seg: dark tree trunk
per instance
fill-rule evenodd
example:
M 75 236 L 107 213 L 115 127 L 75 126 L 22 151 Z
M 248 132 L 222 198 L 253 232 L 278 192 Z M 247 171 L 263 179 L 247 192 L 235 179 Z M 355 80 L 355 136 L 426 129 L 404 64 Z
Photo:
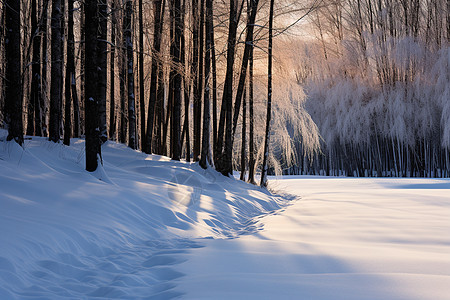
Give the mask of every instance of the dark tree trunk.
M 270 0 L 269 23 L 269 33 L 268 56 L 268 90 L 267 109 L 266 126 L 264 142 L 264 152 L 263 163 L 261 171 L 261 181 L 260 186 L 265 187 L 267 186 L 267 174 L 268 166 L 269 144 L 269 137 L 270 129 L 271 113 L 272 91 L 272 50 L 273 28 L 273 14 L 274 0 Z
M 181 122 L 181 89 L 182 77 L 179 69 L 181 64 L 180 53 L 181 38 L 183 27 L 181 20 L 182 20 L 181 13 L 181 5 L 180 0 L 172 0 L 171 10 L 173 8 L 174 28 L 174 38 L 172 41 L 172 60 L 173 64 L 172 68 L 177 68 L 172 70 L 173 74 L 173 84 L 172 88 L 173 100 L 172 121 L 171 128 L 171 139 L 172 159 L 176 160 L 180 160 L 181 154 L 181 144 L 180 140 Z
M 29 100 L 28 104 L 27 115 L 27 126 L 26 135 L 34 135 L 35 131 L 35 108 L 38 107 L 40 92 L 39 94 L 40 82 L 40 61 L 39 63 L 40 55 L 40 48 L 39 31 L 37 18 L 38 10 L 38 4 L 36 0 L 31 0 L 31 37 L 33 45 L 32 57 L 31 62 L 31 87 Z
M 86 170 L 92 172 L 96 170 L 98 166 L 98 160 L 101 156 L 101 148 L 99 124 L 98 107 L 99 106 L 97 81 L 99 74 L 98 70 L 99 64 L 97 55 L 85 55 L 85 98 L 86 100 L 85 107 L 86 153 Z M 97 38 L 99 22 L 98 13 L 98 0 L 85 1 L 85 5 L 85 38 L 85 53 L 95 54 L 98 50 L 97 46 L 98 42 Z
M 158 68 L 160 65 L 161 36 L 162 32 L 164 5 L 164 0 L 154 0 L 154 27 L 153 46 L 152 57 L 150 87 L 150 95 L 149 99 L 147 119 L 146 142 L 144 149 L 145 153 L 152 153 L 153 136 L 154 126 L 155 122 L 160 118 L 155 117 L 155 110 L 157 95 L 157 90 Z M 158 124 L 158 128 L 160 128 Z
M 211 39 L 212 36 L 211 31 L 213 30 L 212 17 L 212 0 L 206 0 L 206 41 L 205 48 L 206 46 L 205 61 L 205 77 L 204 100 L 203 123 L 202 146 L 202 150 L 200 164 L 202 168 L 206 169 L 208 165 L 211 165 L 211 155 L 210 132 L 211 125 L 210 114 L 210 87 L 209 83 L 211 63 L 211 48 L 212 44 Z
M 110 109 L 109 138 L 114 140 L 116 131 L 115 98 L 115 52 L 117 43 L 116 38 L 116 13 L 115 0 L 111 0 L 111 35 L 110 56 Z
M 108 136 L 107 129 L 106 103 L 107 87 L 107 0 L 98 0 L 98 7 L 99 21 L 97 47 L 98 67 L 98 96 L 97 96 L 99 103 L 99 119 L 100 137 L 101 143 L 106 142 Z
M 181 138 L 181 144 L 186 137 L 186 149 L 185 158 L 187 162 L 190 162 L 190 129 L 189 125 L 190 125 L 189 121 L 190 109 L 189 105 L 190 103 L 189 94 L 188 81 L 186 72 L 184 72 L 183 80 L 184 100 L 184 116 L 183 132 Z M 186 68 L 186 50 L 185 48 L 186 44 L 184 32 L 181 39 L 181 63 L 184 68 Z M 182 22 L 184 27 L 185 21 L 185 14 L 186 0 L 183 0 L 183 9 Z
M 256 184 L 254 177 L 255 169 L 255 159 L 254 154 L 255 156 L 254 139 L 254 121 L 253 100 L 253 44 L 249 56 L 249 75 L 248 79 L 249 83 L 249 137 L 249 161 L 248 170 L 249 168 L 248 182 L 253 183 L 251 184 Z
M 202 92 L 199 86 L 199 23 L 198 0 L 192 0 L 192 26 L 193 30 L 192 43 L 192 52 L 191 77 L 193 81 L 193 160 L 198 161 L 200 154 L 200 134 L 201 102 L 201 96 Z
M 198 81 L 197 85 L 197 89 L 198 95 L 196 98 L 198 101 L 198 119 L 194 118 L 194 132 L 196 132 L 197 137 L 194 141 L 194 149 L 197 149 L 198 153 L 196 156 L 194 153 L 194 162 L 199 160 L 200 149 L 202 139 L 201 138 L 202 129 L 201 125 L 202 115 L 201 110 L 202 96 L 204 93 L 203 84 L 204 76 L 203 78 L 204 56 L 204 37 L 205 39 L 204 30 L 205 25 L 204 18 L 204 0 L 200 0 L 200 16 L 198 22 L 199 29 L 198 62 L 198 76 L 196 80 Z
M 243 99 L 243 103 L 242 124 L 242 135 L 241 154 L 241 169 L 240 180 L 245 181 L 246 161 L 246 91 L 244 88 Z
M 85 64 L 85 49 L 84 45 L 85 41 L 85 24 L 86 26 L 85 17 L 85 11 L 84 4 L 82 1 L 80 4 L 81 9 L 80 28 L 80 35 L 82 42 L 80 49 L 79 47 L 80 53 L 80 135 L 86 132 L 84 126 L 85 122 L 85 116 L 81 116 L 81 112 L 85 110 L 85 98 L 84 100 L 85 92 L 85 75 L 86 71 Z
M 66 67 L 65 88 L 65 120 L 64 127 L 64 144 L 70 145 L 70 139 L 72 131 L 71 116 L 71 101 L 72 99 L 75 107 L 76 97 L 77 99 L 76 90 L 75 77 L 74 38 L 74 33 L 73 29 L 74 25 L 73 13 L 73 9 L 74 0 L 68 0 L 68 17 L 67 40 L 67 63 Z M 73 123 L 77 123 L 76 121 Z
M 48 102 L 47 103 L 48 95 L 47 91 L 48 83 L 47 79 L 48 63 L 48 57 L 47 48 L 48 42 L 47 44 L 48 30 L 48 6 L 49 0 L 45 0 L 46 5 L 43 10 L 41 27 L 42 37 L 42 60 L 41 83 L 41 88 L 42 94 L 40 106 L 41 112 L 40 110 L 41 116 L 40 114 L 41 126 L 37 129 L 42 129 L 42 136 L 47 136 L 48 134 L 47 114 Z
M 257 8 L 259 0 L 251 0 L 247 2 L 251 5 L 248 8 L 247 30 L 245 44 L 244 52 L 242 60 L 242 64 L 240 72 L 240 76 L 237 90 L 234 109 L 233 124 L 233 136 L 234 136 L 236 129 L 238 119 L 240 110 L 241 102 L 247 75 L 247 69 L 249 58 L 250 53 L 253 46 L 253 35 L 254 27 L 256 16 Z
M 227 63 L 225 80 L 223 92 L 221 111 L 218 130 L 217 144 L 215 150 L 215 161 L 216 169 L 224 175 L 229 176 L 232 172 L 232 107 L 233 85 L 233 76 L 235 56 L 236 36 L 238 21 L 238 9 L 236 0 L 231 0 L 230 3 L 229 26 L 227 46 Z
M 127 71 L 127 64 L 126 47 L 126 43 L 124 38 L 125 26 L 125 22 L 123 22 L 125 19 L 123 9 L 122 12 L 122 46 L 120 50 L 119 60 L 120 60 L 119 66 L 120 70 L 119 73 L 120 95 L 121 104 L 120 111 L 120 142 L 125 144 L 127 140 L 128 111 L 127 102 L 126 92 L 127 76 L 126 77 Z
M 212 103 L 213 125 L 213 146 L 214 148 L 217 143 L 217 84 L 216 57 L 215 49 L 214 30 L 214 26 L 213 21 L 212 19 L 210 20 L 211 24 L 210 36 L 211 42 L 211 52 L 212 74 L 212 97 L 213 105 Z M 212 14 L 211 17 L 212 18 Z
M 6 87 L 5 96 L 5 110 L 6 114 L 5 118 L 8 125 L 8 132 L 7 141 L 14 140 L 20 145 L 23 145 L 23 122 L 22 118 L 23 106 L 22 108 L 23 102 L 21 83 L 21 61 L 20 57 L 21 51 L 20 22 L 20 14 L 21 6 L 19 0 L 6 0 L 3 7 L 5 10 L 5 25 L 6 29 L 5 56 L 6 61 L 5 72 L 6 79 L 5 80 Z
M 139 62 L 138 66 L 139 70 L 139 93 L 140 113 L 141 125 L 140 123 L 141 146 L 141 150 L 143 151 L 146 143 L 145 140 L 146 137 L 145 132 L 146 123 L 145 122 L 145 109 L 144 86 L 144 46 L 143 23 L 143 5 L 142 0 L 138 1 L 139 10 L 139 14 L 138 19 L 139 17 Z
M 134 82 L 134 56 L 133 51 L 132 30 L 132 26 L 133 4 L 131 0 L 126 0 L 126 8 L 124 24 L 125 29 L 124 32 L 125 43 L 127 52 L 127 73 L 128 111 L 128 143 L 129 147 L 133 149 L 137 149 L 136 136 L 136 120 L 135 105 Z
M 59 142 L 61 132 L 62 110 L 63 75 L 63 26 L 62 0 L 52 0 L 52 7 L 51 30 L 51 76 L 50 99 L 50 109 L 49 140 L 55 142 Z

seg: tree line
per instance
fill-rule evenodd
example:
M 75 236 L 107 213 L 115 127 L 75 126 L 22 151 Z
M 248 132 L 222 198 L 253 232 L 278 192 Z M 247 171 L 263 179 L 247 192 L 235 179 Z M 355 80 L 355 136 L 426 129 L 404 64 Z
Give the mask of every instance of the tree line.
M 307 110 L 317 125 L 322 138 L 321 151 L 311 159 L 302 152 L 302 145 L 297 145 L 300 157 L 298 165 L 285 172 L 312 174 L 362 176 L 437 177 L 450 177 L 450 62 L 449 58 L 450 32 L 450 2 L 442 0 L 351 0 L 337 1 L 325 1 L 322 7 L 310 15 L 311 25 L 315 40 L 302 43 L 302 54 L 297 56 L 296 79 L 305 92 Z
M 269 160 L 272 88 L 272 59 L 274 0 L 231 0 L 227 2 L 216 2 L 212 0 L 154 0 L 146 2 L 142 0 L 33 0 L 29 1 L 6 0 L 1 4 L 2 62 L 2 91 L 0 117 L 8 131 L 8 139 L 23 145 L 24 135 L 47 136 L 49 140 L 69 146 L 71 137 L 86 137 L 86 170 L 95 171 L 101 162 L 101 145 L 108 140 L 115 140 L 144 152 L 170 156 L 173 160 L 197 161 L 204 168 L 210 166 L 229 177 L 237 166 L 244 181 L 248 169 L 248 181 L 255 184 L 255 171 L 261 170 L 261 185 L 266 186 Z M 267 58 L 266 81 L 267 92 L 258 103 L 254 98 L 254 63 L 256 55 Z M 254 106 L 266 108 L 264 128 L 255 128 Z M 240 149 L 236 149 L 238 137 Z

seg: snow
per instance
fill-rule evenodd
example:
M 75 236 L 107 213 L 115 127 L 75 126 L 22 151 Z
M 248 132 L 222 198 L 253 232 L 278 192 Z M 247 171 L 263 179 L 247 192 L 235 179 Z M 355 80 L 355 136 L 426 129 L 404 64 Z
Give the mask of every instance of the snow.
M 178 269 L 187 275 L 179 282 L 179 289 L 187 291 L 187 299 L 334 299 L 350 300 L 375 299 L 450 299 L 450 204 L 448 192 L 450 185 L 450 180 L 410 179 L 359 179 L 310 177 L 300 176 L 293 179 L 270 180 L 272 187 L 303 196 L 284 211 L 265 217 L 261 221 L 264 225 L 258 233 L 231 240 L 212 240 L 206 242 L 206 246 L 187 255 L 187 260 Z
M 6 142 L 5 131 L 0 131 L 0 283 L 0 299 L 44 299 L 79 298 L 162 299 L 371 299 L 450 299 L 450 179 L 362 179 L 310 177 L 292 177 L 270 178 L 269 186 L 279 194 L 273 195 L 260 188 L 222 176 L 212 170 L 203 170 L 196 164 L 171 161 L 168 157 L 144 154 L 117 143 L 107 142 L 102 148 L 103 167 L 92 173 L 84 171 L 84 140 L 72 139 L 70 147 L 35 137 L 25 139 L 24 150 L 13 142 Z

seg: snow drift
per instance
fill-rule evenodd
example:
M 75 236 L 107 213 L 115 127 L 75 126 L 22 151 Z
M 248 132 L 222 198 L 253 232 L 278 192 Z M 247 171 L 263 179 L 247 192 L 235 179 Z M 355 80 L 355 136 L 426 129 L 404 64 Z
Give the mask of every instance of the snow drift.
M 26 140 L 23 149 L 13 142 L 5 142 L 5 131 L 1 131 L 0 152 L 0 274 L 0 299 L 29 298 L 59 298 L 63 297 L 82 298 L 91 297 L 168 299 L 179 295 L 171 281 L 184 275 L 171 268 L 183 260 L 179 254 L 202 245 L 194 238 L 228 238 L 255 231 L 256 227 L 252 218 L 281 208 L 285 201 L 257 187 L 222 176 L 212 170 L 203 170 L 196 164 L 170 161 L 167 157 L 144 154 L 113 142 L 107 142 L 102 148 L 104 166 L 92 174 L 84 171 L 84 140 L 73 139 L 70 147 L 49 142 L 44 138 L 34 137 Z

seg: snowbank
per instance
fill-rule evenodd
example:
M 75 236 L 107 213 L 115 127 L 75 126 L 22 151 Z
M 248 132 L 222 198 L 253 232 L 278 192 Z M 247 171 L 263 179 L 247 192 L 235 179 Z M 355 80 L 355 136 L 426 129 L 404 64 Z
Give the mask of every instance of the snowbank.
M 173 288 L 173 280 L 183 275 L 171 267 L 183 261 L 180 254 L 192 248 L 201 247 L 200 238 L 228 238 L 256 231 L 254 217 L 280 209 L 285 201 L 258 188 L 230 178 L 226 178 L 211 170 L 203 170 L 196 164 L 170 161 L 167 157 L 144 154 L 117 143 L 107 142 L 102 148 L 104 166 L 92 174 L 84 171 L 84 140 L 73 139 L 70 147 L 49 142 L 44 138 L 34 137 L 26 140 L 23 149 L 14 143 L 5 141 L 5 131 L 0 131 L 0 154 L 0 283 L 0 299 L 29 298 L 94 297 L 117 298 L 143 298 L 147 297 L 168 299 L 180 295 Z

